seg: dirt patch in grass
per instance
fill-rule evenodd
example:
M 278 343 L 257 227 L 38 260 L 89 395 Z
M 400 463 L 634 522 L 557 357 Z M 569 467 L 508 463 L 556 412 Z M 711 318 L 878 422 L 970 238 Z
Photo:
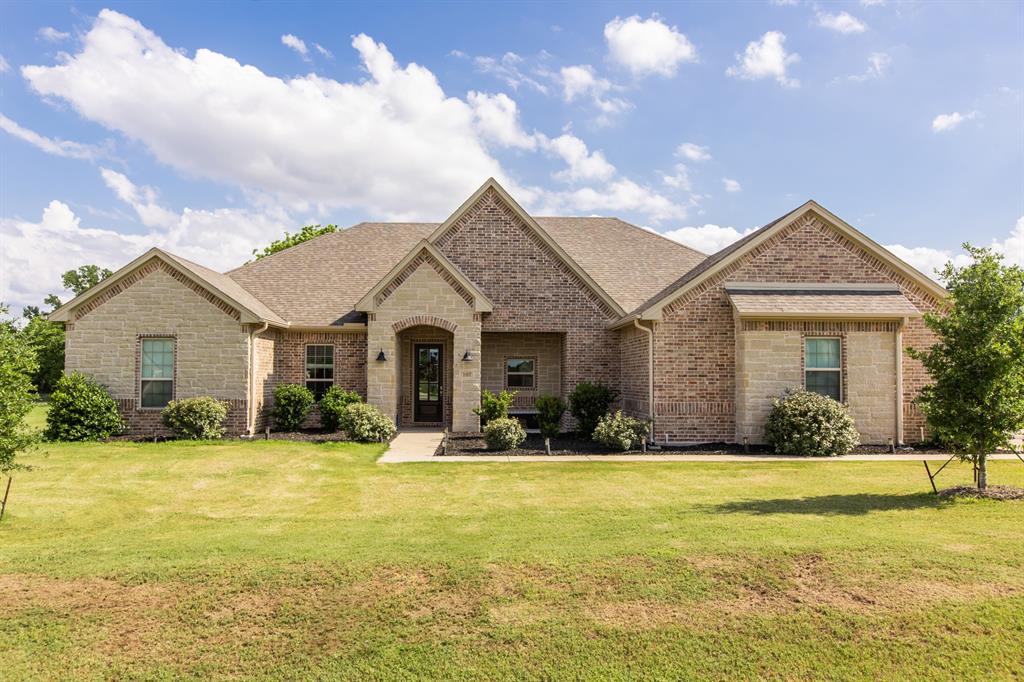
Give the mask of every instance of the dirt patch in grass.
M 999 485 L 991 485 L 984 490 L 980 490 L 972 486 L 959 486 L 941 490 L 938 493 L 940 497 L 947 498 L 953 498 L 957 497 L 981 499 L 1006 500 L 1024 500 L 1024 489 L 1011 486 Z

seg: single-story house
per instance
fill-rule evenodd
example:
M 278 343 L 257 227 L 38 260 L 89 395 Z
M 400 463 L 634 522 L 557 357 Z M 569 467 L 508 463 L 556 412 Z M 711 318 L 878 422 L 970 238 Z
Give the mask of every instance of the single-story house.
M 229 433 L 258 433 L 265 427 L 276 384 L 304 383 L 319 396 L 332 384 L 356 391 L 403 426 L 433 425 L 464 433 L 480 430 L 476 409 L 482 390 L 517 390 L 514 411 L 528 418 L 538 394 L 567 395 L 580 381 L 602 382 L 617 391 L 618 408 L 653 422 L 653 438 L 662 443 L 761 442 L 771 399 L 790 387 L 806 387 L 847 403 L 865 443 L 912 442 L 921 438 L 924 421 L 912 402 L 928 378 L 921 365 L 904 352 L 905 347 L 931 344 L 921 313 L 937 308 L 945 289 L 812 200 L 710 256 L 612 217 L 532 217 L 491 178 L 442 223 L 362 223 L 220 273 L 154 248 L 50 315 L 66 325 L 66 368 L 91 374 L 111 390 L 132 433 L 159 433 L 159 412 L 169 399 L 210 395 L 230 403 Z

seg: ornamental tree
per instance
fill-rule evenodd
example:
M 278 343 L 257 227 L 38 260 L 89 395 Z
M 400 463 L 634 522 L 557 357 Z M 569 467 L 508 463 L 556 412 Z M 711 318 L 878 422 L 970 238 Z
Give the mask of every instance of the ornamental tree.
M 1013 437 L 1024 429 L 1024 268 L 1002 264 L 1002 256 L 986 248 L 977 248 L 963 244 L 973 262 L 959 268 L 948 262 L 940 274 L 950 294 L 939 312 L 924 315 L 925 324 L 936 334 L 938 341 L 928 350 L 908 348 L 908 354 L 922 362 L 933 381 L 924 388 L 917 401 L 935 437 L 964 460 L 972 462 L 978 469 L 978 489 L 987 488 L 987 455 L 997 449 L 1011 447 Z
M 24 344 L 12 324 L 0 324 L 0 474 L 8 474 L 23 467 L 15 461 L 16 455 L 32 446 L 38 437 L 25 423 L 25 417 L 32 408 L 35 391 L 32 384 L 32 377 L 37 368 L 34 350 Z M 0 304 L 0 314 L 5 314 L 8 309 Z

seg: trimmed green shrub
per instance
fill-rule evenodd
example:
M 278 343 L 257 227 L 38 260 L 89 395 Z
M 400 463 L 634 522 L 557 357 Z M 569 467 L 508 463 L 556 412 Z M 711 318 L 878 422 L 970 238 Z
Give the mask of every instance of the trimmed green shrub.
M 161 413 L 161 422 L 179 438 L 196 440 L 203 439 L 217 439 L 222 437 L 225 431 L 224 425 L 228 412 L 228 403 L 211 397 L 195 397 L 170 401 Z
M 312 392 L 303 385 L 295 384 L 283 384 L 276 387 L 274 391 L 274 403 L 271 414 L 276 429 L 283 431 L 294 431 L 299 429 L 304 422 L 315 401 Z
M 483 430 L 484 439 L 489 449 L 494 450 L 507 450 L 515 448 L 526 439 L 526 433 L 520 421 L 516 419 L 507 417 L 500 417 L 489 421 Z
M 648 433 L 648 425 L 645 421 L 625 415 L 620 410 L 612 414 L 608 414 L 600 419 L 594 431 L 593 437 L 595 441 L 606 447 L 625 451 L 639 447 Z
M 361 402 L 349 404 L 346 409 L 342 421 L 341 428 L 354 440 L 360 442 L 388 442 L 396 435 L 396 429 L 394 421 L 374 406 Z
M 855 428 L 854 420 L 845 406 L 830 397 L 800 389 L 788 391 L 780 398 L 774 399 L 765 430 L 766 439 L 777 454 L 804 456 L 838 456 L 845 455 L 859 444 L 859 436 Z
M 566 409 L 566 405 L 559 397 L 551 395 L 540 395 L 535 402 L 535 407 L 538 412 L 538 421 L 540 430 L 543 437 L 548 438 L 556 438 L 560 433 L 560 423 Z
M 354 391 L 348 391 L 337 385 L 332 385 L 321 399 L 319 404 L 321 421 L 322 426 L 328 431 L 332 432 L 341 431 L 346 409 L 349 405 L 363 402 L 362 397 Z
M 488 390 L 483 390 L 481 396 L 481 406 L 472 411 L 481 417 L 481 427 L 493 420 L 508 417 L 508 411 L 514 400 L 516 392 L 504 390 L 499 394 L 496 395 Z
M 124 424 L 115 401 L 110 395 L 106 388 L 87 375 L 77 372 L 61 376 L 50 398 L 45 437 L 51 440 L 73 441 L 101 440 L 120 433 L 124 430 Z
M 616 393 L 606 386 L 600 383 L 583 382 L 577 385 L 569 396 L 569 408 L 577 423 L 577 434 L 582 437 L 591 438 L 599 421 L 609 410 L 616 397 Z

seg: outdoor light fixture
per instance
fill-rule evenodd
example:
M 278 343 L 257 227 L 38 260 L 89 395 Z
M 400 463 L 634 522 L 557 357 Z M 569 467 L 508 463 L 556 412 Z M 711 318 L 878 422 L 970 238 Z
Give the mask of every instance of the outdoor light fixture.
M 467 362 L 472 360 L 472 351 L 468 349 L 467 349 L 464 354 L 463 358 L 461 359 L 465 362 Z
M 387 358 L 384 350 L 382 347 L 378 354 L 376 360 L 379 362 L 383 362 L 387 360 Z

